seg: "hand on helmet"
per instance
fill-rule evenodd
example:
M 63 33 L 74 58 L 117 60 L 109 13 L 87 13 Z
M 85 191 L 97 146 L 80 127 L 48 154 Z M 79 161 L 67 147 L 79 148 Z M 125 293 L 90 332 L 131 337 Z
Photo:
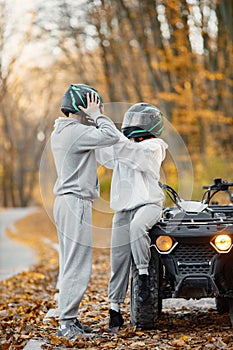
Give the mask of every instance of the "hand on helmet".
M 92 92 L 91 94 L 87 93 L 87 108 L 85 108 L 82 106 L 78 106 L 85 114 L 91 117 L 94 114 L 101 111 L 101 106 L 100 101 L 95 93 Z

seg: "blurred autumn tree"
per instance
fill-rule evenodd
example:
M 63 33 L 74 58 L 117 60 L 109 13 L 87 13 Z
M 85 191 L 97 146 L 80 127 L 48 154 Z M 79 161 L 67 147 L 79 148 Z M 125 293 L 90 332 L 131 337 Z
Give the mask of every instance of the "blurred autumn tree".
M 164 112 L 167 118 L 175 125 L 187 144 L 194 157 L 209 155 L 213 152 L 221 153 L 223 149 L 232 152 L 232 133 L 233 129 L 232 116 L 232 21 L 233 3 L 229 0 L 204 1 L 194 0 L 148 0 L 144 1 L 138 0 L 93 0 L 81 1 L 78 5 L 71 2 L 58 0 L 56 8 L 58 21 L 49 30 L 50 36 L 56 36 L 59 41 L 59 46 L 68 59 L 67 63 L 71 66 L 76 68 L 76 80 L 89 82 L 101 87 L 105 92 L 109 101 L 128 101 L 132 102 L 143 100 L 158 104 Z M 54 19 L 54 10 L 51 15 L 50 22 Z
M 0 5 L 1 20 L 0 39 L 1 54 L 0 59 L 0 83 L 1 87 L 0 98 L 0 119 L 1 129 L 0 140 L 1 144 L 0 167 L 0 202 L 3 207 L 14 206 L 26 206 L 32 202 L 35 187 L 38 181 L 38 170 L 41 156 L 48 132 L 48 127 L 51 123 L 50 111 L 55 109 L 50 104 L 50 100 L 53 93 L 53 88 L 51 85 L 52 78 L 51 74 L 47 74 L 45 69 L 28 65 L 25 66 L 25 62 L 20 62 L 30 37 L 31 23 L 29 22 L 26 32 L 22 33 L 22 37 L 14 38 L 17 42 L 16 50 L 10 55 L 9 53 L 11 40 L 15 33 L 16 28 L 11 26 L 7 21 L 8 18 L 2 14 L 7 12 L 7 7 L 3 1 Z M 39 78 L 43 76 L 43 80 Z
M 111 101 L 124 99 L 134 101 L 145 100 L 158 104 L 165 113 L 166 117 L 175 125 L 185 140 L 193 156 L 208 155 L 212 152 L 219 154 L 224 148 L 231 152 L 233 144 L 232 93 L 233 72 L 232 47 L 232 21 L 233 5 L 232 1 L 216 1 L 174 0 L 168 1 L 154 0 L 140 1 L 120 0 L 116 1 L 106 0 L 99 1 L 89 1 L 89 20 L 96 29 L 99 46 L 101 51 L 104 70 L 109 97 Z
M 83 0 L 76 2 L 69 0 L 49 0 L 45 2 L 38 2 L 30 12 L 30 21 L 21 40 L 16 54 L 11 56 L 6 69 L 0 62 L 1 104 L 0 114 L 2 152 L 0 163 L 0 191 L 3 205 L 28 205 L 33 197 L 33 189 L 38 170 L 38 163 L 41 152 L 51 130 L 53 121 L 59 108 L 60 98 L 66 88 L 72 82 L 84 82 L 94 86 L 102 92 L 105 101 L 134 103 L 142 100 L 159 105 L 166 117 L 178 130 L 188 148 L 197 171 L 197 179 L 211 170 L 203 168 L 209 161 L 224 159 L 220 166 L 226 165 L 232 151 L 233 113 L 232 92 L 233 87 L 232 30 L 233 1 L 229 0 Z M 28 45 L 36 48 L 40 43 L 47 58 L 47 65 L 37 67 L 35 63 L 29 67 L 20 63 L 20 56 Z M 7 29 L 6 16 L 1 15 L 0 44 L 3 53 L 8 36 L 13 35 Z M 226 175 L 232 174 L 232 166 L 228 161 Z M 12 31 L 16 30 L 13 25 Z

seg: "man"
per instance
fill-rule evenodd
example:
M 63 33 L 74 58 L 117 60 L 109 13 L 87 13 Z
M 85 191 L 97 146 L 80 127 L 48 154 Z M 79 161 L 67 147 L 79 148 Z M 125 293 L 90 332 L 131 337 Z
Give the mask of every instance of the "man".
M 91 329 L 81 324 L 77 317 L 80 303 L 90 281 L 92 262 L 92 200 L 99 196 L 99 184 L 97 174 L 97 167 L 95 155 L 95 149 L 110 146 L 118 141 L 119 136 L 114 124 L 109 118 L 102 114 L 102 99 L 96 90 L 88 85 L 80 84 L 71 84 L 63 96 L 61 110 L 65 116 L 57 119 L 51 137 L 51 146 L 57 173 L 57 178 L 54 188 L 54 193 L 56 197 L 54 205 L 54 217 L 59 239 L 60 256 L 59 261 L 60 265 L 59 278 L 59 325 L 58 336 L 63 336 L 71 340 L 81 333 L 84 337 Z

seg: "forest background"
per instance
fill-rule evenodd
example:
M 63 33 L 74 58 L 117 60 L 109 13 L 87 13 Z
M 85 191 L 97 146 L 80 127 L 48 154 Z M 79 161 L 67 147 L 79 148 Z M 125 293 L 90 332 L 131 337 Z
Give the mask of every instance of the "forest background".
M 0 148 L 0 207 L 25 206 L 41 204 L 41 187 L 45 183 L 51 185 L 53 164 L 49 163 L 46 173 L 43 171 L 43 184 L 39 180 L 41 161 L 47 147 L 55 119 L 60 115 L 61 97 L 71 83 L 85 83 L 98 89 L 107 105 L 109 104 L 116 115 L 115 120 L 120 125 L 123 115 L 122 107 L 143 101 L 157 105 L 162 111 L 168 123 L 173 129 L 173 135 L 179 135 L 186 152 L 180 152 L 178 147 L 175 157 L 169 152 L 163 167 L 163 173 L 168 184 L 178 187 L 178 181 L 184 181 L 191 189 L 191 198 L 200 198 L 202 191 L 202 185 L 210 184 L 215 176 L 233 181 L 233 101 L 232 97 L 233 87 L 233 4 L 232 0 L 84 0 L 75 1 L 67 0 L 26 1 L 22 2 L 15 0 L 0 0 Z M 99 172 L 103 192 L 108 192 L 111 173 L 100 167 Z M 182 180 L 180 180 L 179 171 L 182 167 Z M 174 151 L 172 143 L 170 149 Z

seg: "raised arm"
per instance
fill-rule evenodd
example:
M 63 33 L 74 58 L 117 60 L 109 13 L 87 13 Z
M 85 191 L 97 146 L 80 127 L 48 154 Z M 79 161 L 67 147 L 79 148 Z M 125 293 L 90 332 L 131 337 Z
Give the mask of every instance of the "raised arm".
M 95 149 L 113 145 L 119 140 L 119 132 L 116 127 L 112 120 L 108 117 L 102 114 L 102 108 L 99 100 L 93 92 L 91 95 L 87 93 L 87 108 L 80 106 L 79 107 L 83 112 L 95 122 L 96 127 L 91 126 L 81 125 L 82 129 L 83 129 L 81 134 L 77 140 L 77 143 L 81 149 Z M 88 138 L 86 137 L 88 133 Z M 80 130 L 80 124 L 79 127 Z M 74 130 L 75 133 L 75 127 Z
M 120 139 L 113 147 L 114 151 L 114 155 L 117 162 L 120 162 L 126 165 L 130 168 L 136 170 L 146 172 L 150 172 L 154 173 L 156 167 L 161 164 L 161 163 L 165 157 L 165 151 L 167 147 L 166 143 L 161 139 L 153 139 L 153 141 L 138 143 L 129 141 L 123 134 Z

